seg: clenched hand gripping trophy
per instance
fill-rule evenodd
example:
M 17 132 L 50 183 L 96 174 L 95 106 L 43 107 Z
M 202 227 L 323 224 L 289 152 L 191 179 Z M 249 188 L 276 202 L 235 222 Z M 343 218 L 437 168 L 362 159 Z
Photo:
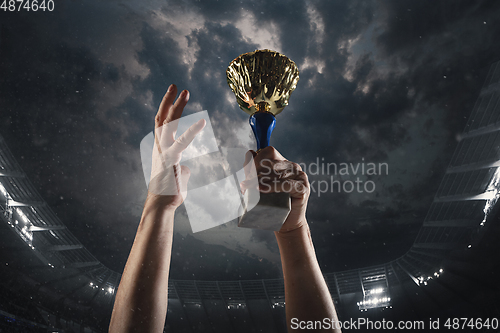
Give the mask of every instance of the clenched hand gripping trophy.
M 232 90 L 241 109 L 250 115 L 249 121 L 257 141 L 257 151 L 269 146 L 271 134 L 276 124 L 275 116 L 281 112 L 288 104 L 291 93 L 295 90 L 299 77 L 299 71 L 294 62 L 280 53 L 268 50 L 257 50 L 253 52 L 242 54 L 231 62 L 226 72 L 228 85 Z M 288 193 L 281 192 L 273 193 L 261 193 L 256 189 L 248 189 L 245 193 L 238 226 L 243 227 L 270 230 L 276 231 L 280 229 L 290 210 L 290 198 Z

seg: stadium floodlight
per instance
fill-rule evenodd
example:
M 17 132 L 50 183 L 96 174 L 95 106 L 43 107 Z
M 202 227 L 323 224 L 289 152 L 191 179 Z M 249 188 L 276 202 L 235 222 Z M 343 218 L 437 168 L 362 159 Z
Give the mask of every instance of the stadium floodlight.
M 362 301 L 357 302 L 358 307 L 360 311 L 367 311 L 368 309 L 379 308 L 387 308 L 391 306 L 391 299 L 389 295 L 388 288 L 386 287 L 382 287 L 379 285 L 378 287 L 370 289 L 365 289 L 363 299 Z
M 15 209 L 17 213 L 25 223 L 27 223 L 31 221 L 28 218 L 24 213 L 19 207 L 16 207 Z
M 500 168 L 497 168 L 494 175 L 493 175 L 492 179 L 486 189 L 485 193 L 488 193 L 489 195 L 486 201 L 485 206 L 483 209 L 484 214 L 485 214 L 484 218 L 480 224 L 480 226 L 484 226 L 488 216 L 498 200 L 500 196 Z
M 384 292 L 384 289 L 382 288 L 377 288 L 367 291 L 370 292 L 368 293 L 372 295 L 375 294 L 380 294 Z
M 0 191 L 3 195 L 3 196 L 7 198 L 8 197 L 8 193 L 4 186 L 3 185 L 1 181 L 0 182 Z
M 357 302 L 358 307 L 360 311 L 365 311 L 369 309 L 377 308 L 381 308 L 383 307 L 387 308 L 391 306 L 391 298 L 389 297 L 382 297 L 378 298 L 364 299 L 363 301 Z

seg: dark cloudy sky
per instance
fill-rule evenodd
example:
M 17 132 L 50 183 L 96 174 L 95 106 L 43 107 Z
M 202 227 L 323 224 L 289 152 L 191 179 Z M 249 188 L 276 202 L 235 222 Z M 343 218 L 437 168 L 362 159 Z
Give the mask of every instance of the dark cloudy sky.
M 319 160 L 325 163 L 388 163 L 388 174 L 359 177 L 364 182 L 371 180 L 377 185 L 373 193 L 311 193 L 308 216 L 320 264 L 326 273 L 385 262 L 404 254 L 412 244 L 463 130 L 491 63 L 500 59 L 500 2 L 496 1 L 175 1 L 55 1 L 54 12 L 0 12 L 0 131 L 26 173 L 62 221 L 98 259 L 114 270 L 122 271 L 138 224 L 146 192 L 139 151 L 140 140 L 151 131 L 159 101 L 171 82 L 192 93 L 186 114 L 207 110 L 220 147 L 254 148 L 246 114 L 239 109 L 226 84 L 225 71 L 230 61 L 242 53 L 264 48 L 280 51 L 296 62 L 301 78 L 287 108 L 278 117 L 271 143 L 288 159 L 309 165 Z M 184 208 L 177 213 L 171 277 L 181 279 L 235 279 L 272 278 L 281 275 L 277 247 L 272 233 L 237 228 L 234 222 L 199 233 L 191 233 Z M 330 180 L 330 175 L 310 175 L 310 181 Z M 334 178 L 343 181 L 356 181 L 353 174 Z

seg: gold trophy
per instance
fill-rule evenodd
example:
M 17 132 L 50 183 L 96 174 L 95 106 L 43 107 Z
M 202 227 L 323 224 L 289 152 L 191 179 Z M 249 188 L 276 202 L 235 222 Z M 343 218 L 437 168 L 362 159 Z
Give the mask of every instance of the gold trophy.
M 243 54 L 232 61 L 226 71 L 228 85 L 232 90 L 241 109 L 250 115 L 249 121 L 257 141 L 257 153 L 262 149 L 269 146 L 271 134 L 276 124 L 275 116 L 281 112 L 287 106 L 291 93 L 295 90 L 299 77 L 299 72 L 295 63 L 285 56 L 277 52 L 269 50 L 257 50 L 253 52 Z M 273 193 L 261 193 L 256 189 L 248 189 L 244 194 L 238 226 L 243 227 L 276 231 L 280 229 L 290 210 L 290 198 L 288 193 L 281 192 Z

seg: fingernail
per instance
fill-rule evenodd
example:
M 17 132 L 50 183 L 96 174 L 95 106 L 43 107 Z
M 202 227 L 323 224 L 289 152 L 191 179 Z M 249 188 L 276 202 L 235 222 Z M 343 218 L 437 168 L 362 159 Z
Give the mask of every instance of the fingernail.
M 167 92 L 171 92 L 173 89 L 174 85 L 172 84 L 171 84 L 168 89 Z
M 186 90 L 184 90 L 183 94 L 184 92 L 184 98 L 187 102 L 189 100 L 189 96 L 190 96 L 189 92 Z

